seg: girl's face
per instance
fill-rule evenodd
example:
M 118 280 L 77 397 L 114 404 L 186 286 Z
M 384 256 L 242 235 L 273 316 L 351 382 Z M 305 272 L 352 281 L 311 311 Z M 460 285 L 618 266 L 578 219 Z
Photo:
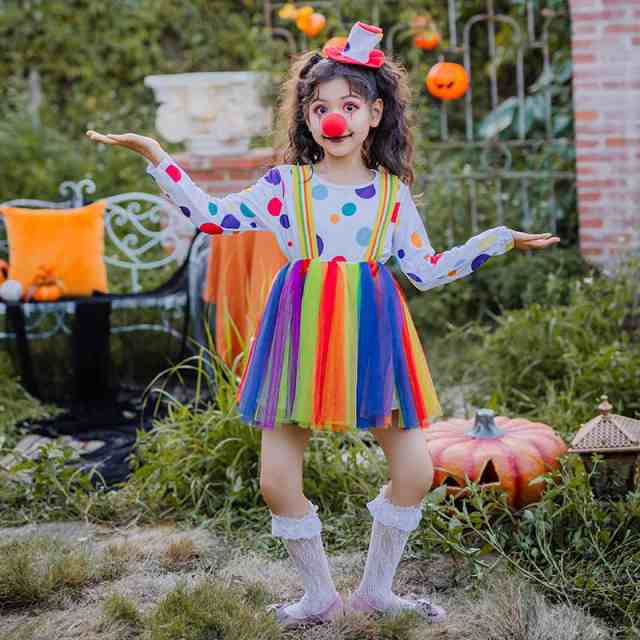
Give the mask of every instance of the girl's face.
M 378 98 L 370 106 L 362 97 L 351 90 L 346 79 L 341 77 L 319 84 L 310 104 L 306 122 L 316 143 L 322 147 L 326 154 L 343 157 L 357 152 L 359 155 L 361 148 L 369 133 L 370 128 L 378 126 L 382 116 L 383 106 L 382 100 Z M 329 138 L 323 134 L 321 124 L 322 118 L 330 113 L 339 113 L 347 120 L 347 129 L 340 138 Z

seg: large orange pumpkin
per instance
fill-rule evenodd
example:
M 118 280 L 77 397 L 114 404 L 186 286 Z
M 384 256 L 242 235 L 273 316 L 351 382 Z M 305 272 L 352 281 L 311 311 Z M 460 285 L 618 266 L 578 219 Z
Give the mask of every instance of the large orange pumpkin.
M 559 466 L 558 458 L 567 451 L 567 446 L 562 438 L 548 425 L 538 422 L 532 422 L 522 418 L 495 417 L 491 410 L 482 409 L 477 412 L 475 420 L 452 419 L 435 423 L 424 432 L 434 467 L 434 487 L 444 485 L 448 487 L 447 494 L 460 497 L 465 494 L 465 472 L 470 480 L 484 486 L 500 487 L 507 493 L 510 506 L 520 508 L 539 499 L 545 487 L 543 480 L 529 485 L 529 481 Z
M 466 93 L 469 86 L 469 78 L 465 69 L 460 65 L 456 63 L 444 62 L 439 62 L 432 67 L 428 73 L 425 80 L 425 84 L 429 92 L 434 96 L 444 100 L 453 100 L 459 98 Z

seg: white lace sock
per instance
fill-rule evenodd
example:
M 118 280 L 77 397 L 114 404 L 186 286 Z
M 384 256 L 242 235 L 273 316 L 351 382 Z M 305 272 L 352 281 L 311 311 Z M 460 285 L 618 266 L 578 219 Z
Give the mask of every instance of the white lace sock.
M 324 548 L 321 536 L 321 522 L 317 514 L 317 506 L 308 501 L 310 507 L 308 513 L 303 518 L 292 518 L 276 515 L 271 512 L 272 518 L 272 535 L 283 538 L 288 551 L 302 577 L 305 591 L 302 599 L 286 607 L 285 612 L 294 617 L 300 618 L 319 613 L 327 608 L 333 601 L 337 594 L 330 572 L 329 564 Z
M 422 503 L 406 507 L 396 505 L 384 497 L 384 486 L 378 496 L 366 504 L 373 517 L 371 536 L 363 578 L 356 591 L 358 595 L 362 597 L 373 607 L 382 611 L 415 607 L 415 602 L 399 597 L 391 591 L 392 582 L 409 535 L 418 526 L 422 516 Z

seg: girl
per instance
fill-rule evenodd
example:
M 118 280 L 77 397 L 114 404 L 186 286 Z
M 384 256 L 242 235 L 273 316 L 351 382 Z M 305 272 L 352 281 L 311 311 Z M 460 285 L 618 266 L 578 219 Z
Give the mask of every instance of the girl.
M 363 578 L 346 605 L 355 610 L 394 612 L 410 607 L 432 623 L 446 619 L 445 610 L 426 599 L 412 600 L 392 593 L 392 581 L 408 537 L 420 524 L 422 502 L 432 483 L 433 471 L 422 433 L 441 412 L 422 347 L 399 286 L 385 264 L 392 254 L 415 287 L 424 291 L 470 274 L 491 257 L 516 249 L 544 248 L 560 241 L 549 234 L 527 234 L 499 226 L 476 235 L 461 246 L 436 254 L 411 196 L 413 147 L 408 106 L 410 94 L 406 71 L 375 48 L 383 33 L 378 27 L 358 22 L 353 26 L 345 47 L 305 53 L 295 59 L 284 87 L 279 122 L 287 131 L 283 160 L 247 190 L 218 199 L 202 191 L 155 140 L 134 134 L 103 135 L 88 130 L 91 140 L 130 148 L 150 160 L 146 170 L 199 230 L 212 234 L 231 234 L 247 230 L 267 230 L 274 233 L 289 262 L 275 276 L 236 396 L 240 414 L 245 423 L 262 429 L 260 490 L 271 511 L 273 536 L 282 537 L 304 583 L 304 596 L 298 601 L 270 606 L 282 626 L 331 620 L 345 611 L 334 585 L 323 545 L 317 507 L 302 494 L 303 454 L 312 431 L 371 430 L 389 462 L 391 479 L 367 506 L 374 520 Z

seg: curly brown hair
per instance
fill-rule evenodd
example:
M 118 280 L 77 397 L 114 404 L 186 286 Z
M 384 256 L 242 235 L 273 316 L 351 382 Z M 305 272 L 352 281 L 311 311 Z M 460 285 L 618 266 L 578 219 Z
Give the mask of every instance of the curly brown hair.
M 319 84 L 342 76 L 349 84 L 350 88 L 359 94 L 370 105 L 379 97 L 384 105 L 382 118 L 379 125 L 371 130 L 362 147 L 362 157 L 367 169 L 377 169 L 380 165 L 410 186 L 414 180 L 413 164 L 414 147 L 412 134 L 413 114 L 410 108 L 411 92 L 407 72 L 401 64 L 387 58 L 380 68 L 342 63 L 326 58 L 317 51 L 309 51 L 295 57 L 290 67 L 287 78 L 281 86 L 275 133 L 275 147 L 282 163 L 312 165 L 324 159 L 324 150 L 315 141 L 306 123 L 309 107 Z

